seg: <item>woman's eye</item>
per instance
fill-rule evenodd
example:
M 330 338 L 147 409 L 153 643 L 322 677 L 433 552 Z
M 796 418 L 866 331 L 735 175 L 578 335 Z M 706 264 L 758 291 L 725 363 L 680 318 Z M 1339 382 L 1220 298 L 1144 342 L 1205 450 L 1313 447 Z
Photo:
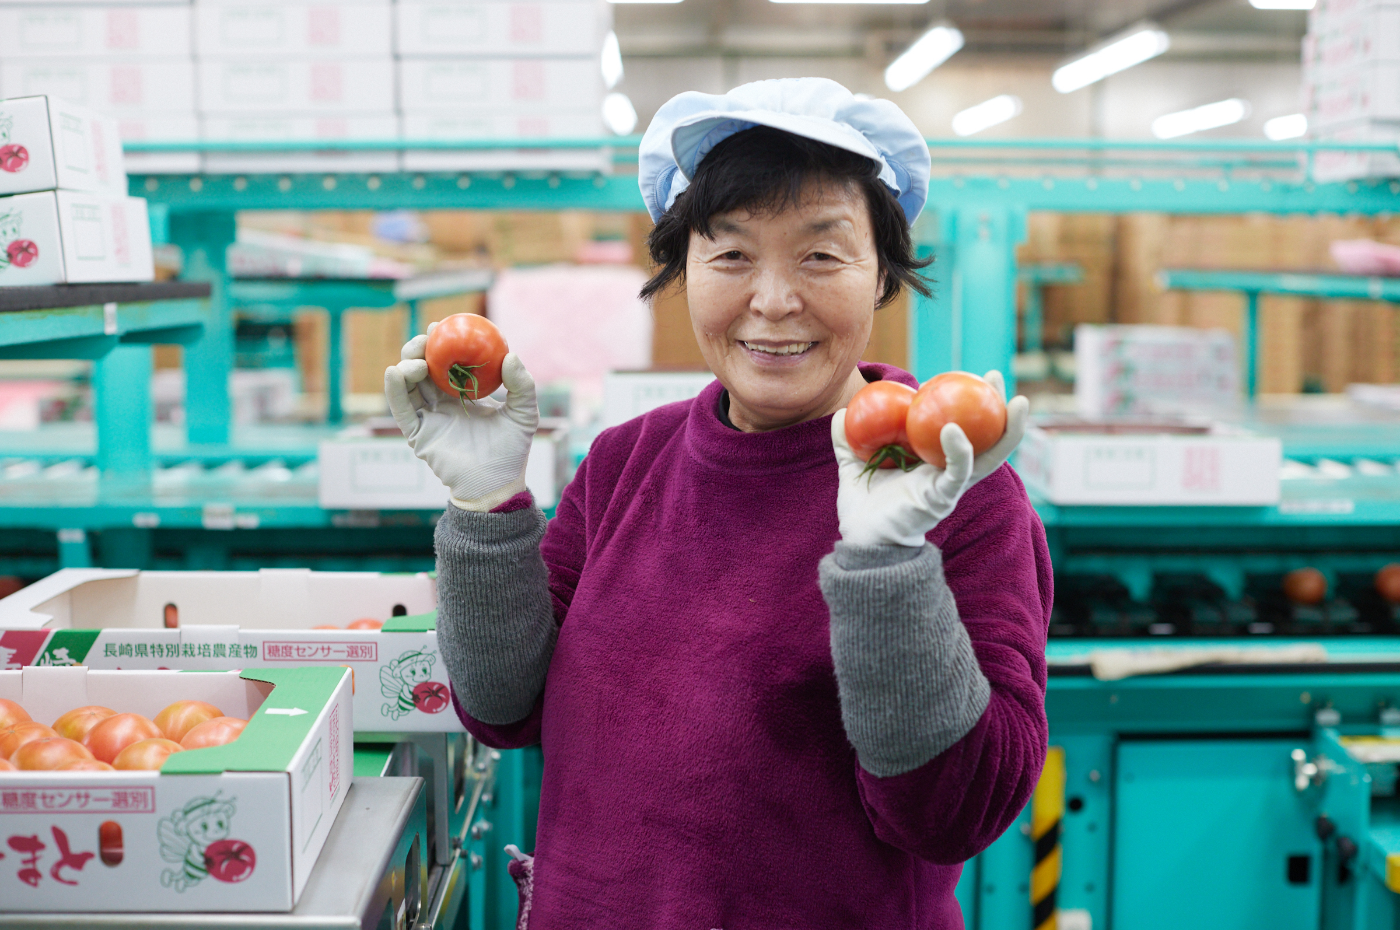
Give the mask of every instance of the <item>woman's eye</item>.
M 739 260 L 743 257 L 741 252 L 737 250 L 731 250 L 720 256 L 724 259 L 729 260 Z
M 816 260 L 821 261 L 825 261 L 834 260 L 832 256 L 826 253 L 813 253 L 811 257 Z

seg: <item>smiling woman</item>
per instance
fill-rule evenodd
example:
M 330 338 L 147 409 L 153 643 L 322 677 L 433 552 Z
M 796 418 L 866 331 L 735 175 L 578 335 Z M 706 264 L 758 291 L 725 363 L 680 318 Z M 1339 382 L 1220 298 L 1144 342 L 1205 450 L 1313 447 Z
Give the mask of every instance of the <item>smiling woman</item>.
M 640 147 L 639 183 L 656 225 L 649 246 L 659 267 L 646 296 L 683 279 L 698 345 L 718 379 L 693 400 L 664 406 L 598 435 L 548 523 L 523 487 L 522 473 L 538 417 L 532 378 L 514 353 L 502 365 L 507 399 L 463 406 L 431 383 L 418 336 L 385 376 L 390 407 L 413 448 L 452 489 L 452 504 L 437 527 L 439 639 L 457 714 L 471 733 L 490 747 L 546 746 L 535 857 L 522 874 L 520 925 L 555 930 L 784 927 L 959 928 L 958 864 L 993 842 L 1025 805 L 1045 757 L 1044 649 L 1052 586 L 1044 534 L 1016 476 L 1004 463 L 1024 430 L 1026 398 L 1010 401 L 1003 436 L 979 456 L 954 422 L 936 432 L 947 463 L 866 473 L 846 436 L 846 403 L 868 381 L 913 394 L 914 377 L 892 366 L 860 363 L 877 308 L 906 286 L 924 290 L 907 231 L 927 198 L 929 153 L 915 126 L 890 102 L 859 98 L 834 82 L 811 78 L 750 83 L 723 95 L 682 94 L 660 108 Z
M 880 178 L 879 166 L 869 158 L 770 127 L 760 126 L 724 138 L 701 162 L 690 185 L 659 220 L 648 242 L 658 270 L 642 291 L 649 299 L 680 279 L 685 282 L 693 326 L 704 360 L 727 390 L 728 414 L 733 425 L 742 430 L 774 429 L 834 413 L 866 383 L 855 366 L 869 341 L 874 311 L 895 298 L 904 285 L 929 293 L 917 271 L 930 263 L 915 258 L 904 211 Z

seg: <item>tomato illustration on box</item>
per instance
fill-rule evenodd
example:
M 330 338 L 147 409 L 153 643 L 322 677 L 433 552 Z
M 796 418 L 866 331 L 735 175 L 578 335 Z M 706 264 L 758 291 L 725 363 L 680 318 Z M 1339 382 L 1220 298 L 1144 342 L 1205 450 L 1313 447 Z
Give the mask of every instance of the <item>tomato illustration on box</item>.
M 0 113 L 0 170 L 9 173 L 17 173 L 24 170 L 29 164 L 29 152 L 23 145 L 11 142 L 11 135 L 13 131 L 13 117 Z
M 161 884 L 181 892 L 208 877 L 230 883 L 243 881 L 251 875 L 256 865 L 256 856 L 252 846 L 240 840 L 230 838 L 236 798 L 211 797 L 195 797 L 180 810 L 160 820 L 158 828 L 161 855 L 166 861 L 179 864 L 177 868 L 163 870 Z
M 0 273 L 12 265 L 18 268 L 25 268 L 32 264 L 39 254 L 38 245 L 31 240 L 20 237 L 24 214 L 13 209 L 0 213 L 0 248 L 4 248 L 0 255 Z M 0 149 L 0 167 L 3 167 L 4 149 Z
M 450 700 L 446 685 L 430 680 L 437 657 L 435 653 L 418 650 L 410 650 L 380 668 L 381 693 L 392 700 L 381 707 L 382 714 L 395 721 L 417 709 L 427 713 L 439 713 Z

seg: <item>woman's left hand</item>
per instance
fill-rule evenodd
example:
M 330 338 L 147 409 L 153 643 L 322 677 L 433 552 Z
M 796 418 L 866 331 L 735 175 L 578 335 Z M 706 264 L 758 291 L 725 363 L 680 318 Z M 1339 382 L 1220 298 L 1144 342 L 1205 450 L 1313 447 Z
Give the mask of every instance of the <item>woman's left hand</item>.
M 1018 395 L 1007 404 L 1007 425 L 1002 437 L 992 448 L 974 457 L 971 444 L 962 429 L 952 422 L 944 426 L 939 438 L 948 464 L 943 470 L 925 463 L 908 472 L 897 469 L 881 469 L 863 474 L 866 464 L 854 455 L 845 434 L 845 409 L 838 411 L 832 419 L 833 442 L 839 470 L 837 509 L 843 542 L 865 545 L 897 545 L 921 548 L 925 535 L 952 511 L 967 488 L 1002 466 L 1023 436 L 1029 407 L 1027 399 Z M 1000 372 L 992 371 L 985 377 L 1005 399 L 1005 386 Z

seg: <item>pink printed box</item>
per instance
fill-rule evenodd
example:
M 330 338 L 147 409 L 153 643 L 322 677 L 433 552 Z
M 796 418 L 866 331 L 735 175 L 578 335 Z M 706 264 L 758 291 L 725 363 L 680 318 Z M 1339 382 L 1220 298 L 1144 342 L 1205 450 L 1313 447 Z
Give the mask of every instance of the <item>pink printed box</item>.
M 203 700 L 249 722 L 238 739 L 224 745 L 173 753 L 159 771 L 0 771 L 0 907 L 7 912 L 267 912 L 292 910 L 301 894 L 345 798 L 352 772 L 351 672 L 341 668 L 299 668 L 197 675 L 173 671 L 102 671 L 79 667 L 35 667 L 0 672 L 0 697 L 19 702 L 36 722 L 49 723 L 72 708 L 93 704 L 151 717 L 176 700 Z

